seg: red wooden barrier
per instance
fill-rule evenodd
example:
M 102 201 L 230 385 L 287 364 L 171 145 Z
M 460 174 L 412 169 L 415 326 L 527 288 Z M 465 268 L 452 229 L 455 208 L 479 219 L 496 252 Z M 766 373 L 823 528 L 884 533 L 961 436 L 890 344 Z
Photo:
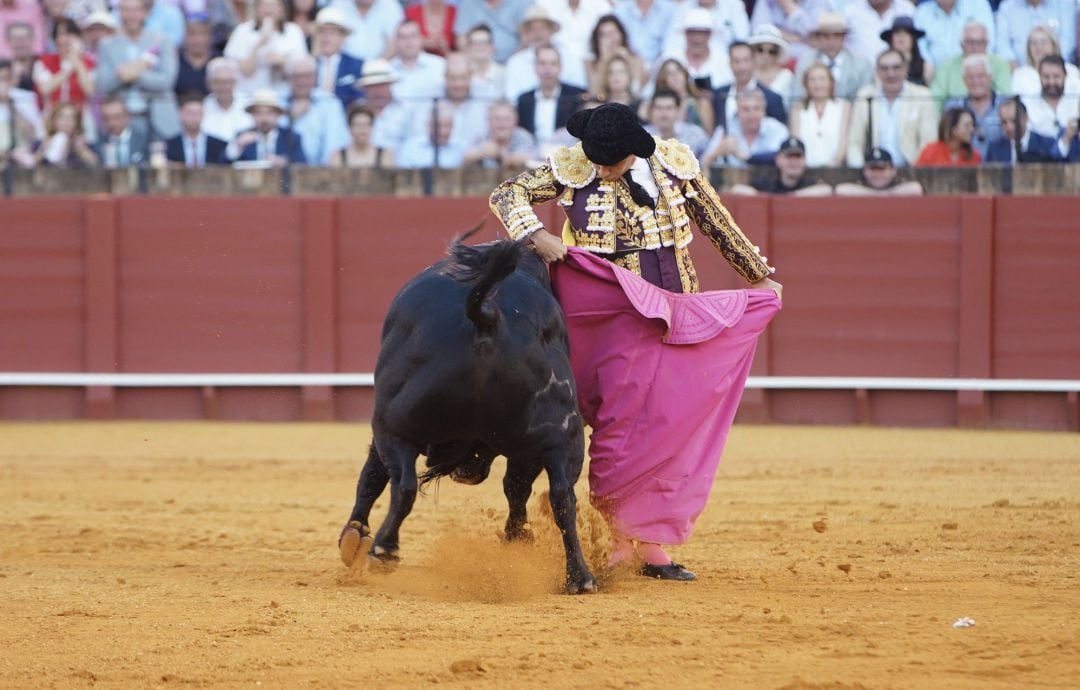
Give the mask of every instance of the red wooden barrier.
M 136 198 L 0 200 L 0 371 L 185 372 L 367 372 L 373 370 L 382 318 L 392 297 L 408 277 L 441 257 L 450 238 L 487 220 L 477 239 L 494 239 L 498 227 L 483 199 L 313 198 Z M 728 199 L 742 228 L 780 270 L 777 276 L 785 285 L 785 308 L 760 343 L 753 375 L 790 375 L 1080 379 L 1080 234 L 1074 230 L 1080 199 L 1073 197 L 930 197 L 919 199 L 808 199 L 744 197 Z M 185 388 L 0 388 L 0 418 L 137 417 L 141 418 L 358 419 L 371 414 L 370 388 Z M 1076 395 L 881 391 L 748 391 L 739 416 L 744 421 L 762 421 L 1077 428 Z M 692 246 L 704 288 L 737 288 L 740 280 L 702 238 Z M 551 228 L 561 225 L 561 210 L 552 204 L 539 211 Z

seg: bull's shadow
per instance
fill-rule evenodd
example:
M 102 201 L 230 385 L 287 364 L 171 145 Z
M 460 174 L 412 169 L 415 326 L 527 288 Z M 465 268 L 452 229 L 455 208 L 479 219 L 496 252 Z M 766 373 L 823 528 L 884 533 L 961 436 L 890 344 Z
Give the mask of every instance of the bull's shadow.
M 508 458 L 503 487 L 510 507 L 504 533 L 509 540 L 528 538 L 526 503 L 539 472 L 547 472 L 553 517 L 562 534 L 566 557 L 566 586 L 569 593 L 595 592 L 597 585 L 584 560 L 577 533 L 575 485 L 584 463 L 584 433 L 569 356 L 569 344 L 564 316 L 552 293 L 546 264 L 523 244 L 507 240 L 467 247 L 460 238 L 451 244 L 448 258 L 417 275 L 394 298 L 384 322 L 375 373 L 374 441 L 358 480 L 355 505 L 338 541 L 342 560 L 350 567 L 357 558 L 366 557 L 375 565 L 392 565 L 398 560 L 400 527 L 412 509 L 420 485 L 444 475 L 471 485 L 484 481 L 497 454 Z M 387 517 L 373 537 L 368 522 L 371 509 L 388 484 L 392 493 Z M 427 456 L 427 471 L 418 477 L 415 464 L 420 453 Z

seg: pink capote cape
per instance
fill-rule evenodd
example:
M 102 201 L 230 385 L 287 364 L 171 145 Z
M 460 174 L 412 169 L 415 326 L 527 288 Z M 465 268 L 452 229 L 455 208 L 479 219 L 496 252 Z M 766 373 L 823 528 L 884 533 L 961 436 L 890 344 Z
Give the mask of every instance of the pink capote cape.
M 622 535 L 637 540 L 663 544 L 680 544 L 689 540 L 695 521 L 706 505 L 726 441 L 749 372 L 758 336 L 782 306 L 772 289 L 715 291 L 693 294 L 670 293 L 605 260 L 573 247 L 564 261 L 552 265 L 553 289 L 567 319 L 581 414 L 592 429 L 590 441 L 590 498 Z

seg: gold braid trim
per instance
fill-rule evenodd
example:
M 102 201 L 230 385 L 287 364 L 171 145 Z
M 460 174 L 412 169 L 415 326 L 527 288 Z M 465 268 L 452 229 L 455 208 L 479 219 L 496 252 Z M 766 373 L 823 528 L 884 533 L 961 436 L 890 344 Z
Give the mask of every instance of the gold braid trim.
M 709 239 L 730 265 L 750 283 L 757 282 L 774 271 L 764 260 L 755 246 L 747 239 L 704 176 L 700 174 L 688 183 L 696 196 L 685 195 L 689 198 L 685 207 L 689 211 L 699 228 Z
M 596 169 L 583 152 L 582 145 L 579 143 L 570 147 L 561 147 L 553 152 L 548 159 L 553 175 L 558 182 L 568 187 L 579 189 L 587 185 L 596 178 Z
M 543 203 L 559 196 L 564 188 L 555 178 L 549 165 L 544 165 L 533 170 L 528 170 L 502 183 L 494 190 L 489 199 L 489 205 L 493 213 L 499 218 L 510 237 L 516 240 L 522 239 L 543 228 L 543 224 L 532 209 L 533 205 Z
M 657 147 L 654 156 L 663 168 L 679 179 L 686 180 L 691 180 L 701 173 L 699 162 L 691 150 L 686 144 L 674 139 L 663 140 L 656 138 Z

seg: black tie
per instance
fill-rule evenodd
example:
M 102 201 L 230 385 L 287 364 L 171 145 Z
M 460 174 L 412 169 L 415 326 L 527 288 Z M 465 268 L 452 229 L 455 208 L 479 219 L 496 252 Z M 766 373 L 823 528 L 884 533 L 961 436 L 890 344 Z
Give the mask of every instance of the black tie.
M 638 206 L 646 206 L 655 210 L 656 206 L 656 202 L 646 190 L 638 183 L 632 179 L 631 171 L 627 170 L 622 177 L 627 186 L 631 196 Z

